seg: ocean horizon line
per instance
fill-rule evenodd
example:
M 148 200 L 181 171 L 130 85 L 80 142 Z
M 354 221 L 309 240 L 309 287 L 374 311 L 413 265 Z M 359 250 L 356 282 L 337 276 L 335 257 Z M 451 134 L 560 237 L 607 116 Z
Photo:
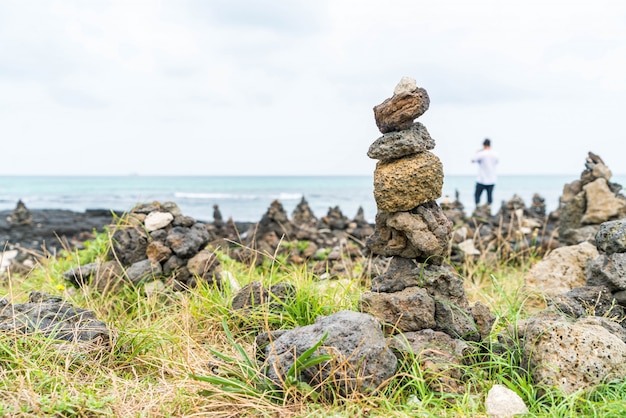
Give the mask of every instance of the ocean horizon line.
M 0 174 L 0 178 L 32 178 L 36 177 L 59 178 L 114 178 L 135 177 L 158 178 L 167 178 L 171 177 L 182 178 L 196 178 L 200 177 L 221 178 L 300 178 L 306 178 L 315 177 L 319 178 L 340 177 L 373 177 L 373 173 L 368 174 Z M 557 177 L 580 176 L 580 173 L 553 173 L 545 174 L 537 173 L 527 174 L 505 173 L 498 174 L 498 177 Z M 461 177 L 476 176 L 475 172 L 465 174 L 444 174 L 444 177 Z M 613 176 L 623 177 L 626 173 L 613 173 Z

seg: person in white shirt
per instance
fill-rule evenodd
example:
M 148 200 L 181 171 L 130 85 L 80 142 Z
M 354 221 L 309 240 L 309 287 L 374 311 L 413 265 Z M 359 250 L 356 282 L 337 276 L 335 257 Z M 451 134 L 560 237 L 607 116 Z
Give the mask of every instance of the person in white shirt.
M 478 173 L 475 192 L 475 203 L 478 207 L 483 190 L 487 192 L 487 203 L 491 206 L 493 199 L 493 191 L 496 181 L 496 167 L 499 161 L 497 153 L 491 149 L 491 142 L 488 138 L 483 141 L 483 148 L 477 152 L 475 156 L 472 160 L 473 163 L 478 163 Z

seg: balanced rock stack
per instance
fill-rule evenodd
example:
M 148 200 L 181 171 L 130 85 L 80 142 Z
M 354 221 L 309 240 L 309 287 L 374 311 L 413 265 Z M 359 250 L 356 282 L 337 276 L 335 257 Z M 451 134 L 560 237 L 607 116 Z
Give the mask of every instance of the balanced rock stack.
M 378 211 L 376 217 L 376 230 L 367 243 L 373 253 L 385 256 L 396 256 L 423 261 L 427 259 L 434 263 L 441 263 L 442 257 L 446 254 L 452 225 L 435 200 L 441 196 L 443 183 L 443 166 L 438 157 L 429 151 L 435 147 L 435 143 L 423 124 L 414 121 L 428 109 L 430 101 L 426 90 L 416 87 L 415 80 L 404 77 L 396 88 L 393 96 L 374 108 L 376 123 L 383 135 L 372 144 L 368 152 L 368 157 L 379 160 L 374 175 L 374 195 Z
M 579 179 L 565 185 L 560 200 L 559 211 L 559 225 L 558 229 L 559 239 L 562 244 L 573 245 L 586 241 L 592 241 L 602 223 L 610 220 L 621 219 L 626 215 L 626 198 L 620 193 L 622 186 L 611 181 L 612 173 L 599 155 L 589 152 L 585 162 L 585 167 Z
M 452 224 L 436 201 L 442 195 L 443 169 L 441 160 L 429 150 L 434 149 L 435 143 L 423 124 L 414 121 L 428 109 L 430 100 L 425 89 L 416 87 L 416 81 L 405 76 L 397 86 L 393 96 L 374 108 L 376 123 L 383 135 L 371 145 L 367 156 L 378 160 L 374 175 L 374 193 L 377 209 L 375 232 L 366 242 L 373 254 L 391 258 L 388 269 L 384 274 L 373 279 L 371 292 L 364 293 L 360 302 L 360 309 L 377 317 L 386 325 L 385 331 L 390 334 L 404 333 L 407 341 L 430 339 L 441 342 L 437 335 L 443 333 L 455 340 L 479 341 L 487 336 L 493 323 L 493 317 L 486 306 L 478 304 L 470 306 L 464 291 L 462 280 L 457 277 L 453 269 L 442 264 L 449 247 Z M 417 333 L 420 337 L 408 336 L 407 333 Z

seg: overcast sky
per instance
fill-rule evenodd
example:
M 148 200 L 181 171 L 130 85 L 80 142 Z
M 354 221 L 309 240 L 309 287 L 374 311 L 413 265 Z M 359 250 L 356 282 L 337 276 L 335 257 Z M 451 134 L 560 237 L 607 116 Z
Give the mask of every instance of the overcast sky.
M 392 95 L 395 86 L 402 76 L 410 76 L 430 94 L 431 107 L 420 119 L 437 143 L 434 152 L 443 160 L 445 174 L 474 174 L 470 158 L 487 136 L 501 156 L 500 174 L 580 174 L 588 150 L 599 154 L 616 175 L 626 173 L 626 128 L 626 0 L 565 1 L 541 0 L 508 1 L 334 0 L 276 0 L 62 1 L 0 0 L 0 95 L 1 175 L 42 174 L 240 175 L 247 174 L 323 175 L 338 174 L 371 175 L 376 163 L 365 155 L 371 143 L 381 135 L 376 128 L 372 108 Z

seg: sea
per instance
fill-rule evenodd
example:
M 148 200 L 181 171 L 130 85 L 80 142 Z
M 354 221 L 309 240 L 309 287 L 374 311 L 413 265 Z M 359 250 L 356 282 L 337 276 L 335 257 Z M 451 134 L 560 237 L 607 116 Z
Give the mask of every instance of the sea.
M 217 204 L 224 219 L 230 218 L 238 222 L 258 222 L 272 202 L 278 200 L 290 216 L 297 205 L 304 197 L 317 218 L 327 215 L 329 208 L 339 207 L 345 216 L 353 218 L 361 206 L 367 220 L 374 223 L 376 206 L 373 194 L 373 176 L 150 176 L 132 175 L 128 176 L 0 176 L 0 210 L 13 210 L 20 199 L 29 209 L 64 209 L 81 212 L 91 209 L 103 209 L 124 212 L 131 210 L 138 203 L 173 201 L 178 204 L 184 214 L 200 221 L 213 221 L 213 206 Z M 506 201 L 518 194 L 529 207 L 535 192 L 544 198 L 548 213 L 557 209 L 564 185 L 580 177 L 579 173 L 570 175 L 500 175 L 494 190 L 494 206 L 496 210 Z M 475 181 L 475 175 L 449 175 L 444 178 L 443 195 L 454 199 L 456 192 L 468 215 L 474 208 L 473 196 Z M 612 177 L 611 181 L 622 184 L 626 181 L 626 175 Z M 484 193 L 482 197 L 484 204 L 486 197 Z

